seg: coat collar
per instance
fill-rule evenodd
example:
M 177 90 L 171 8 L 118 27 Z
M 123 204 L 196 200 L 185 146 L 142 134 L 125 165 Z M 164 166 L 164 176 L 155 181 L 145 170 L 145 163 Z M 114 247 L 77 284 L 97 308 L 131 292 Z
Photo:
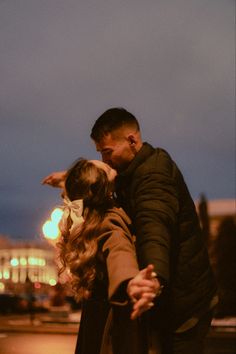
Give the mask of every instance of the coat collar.
M 144 142 L 141 148 L 138 152 L 136 156 L 134 158 L 130 163 L 126 170 L 125 170 L 120 173 L 119 172 L 118 178 L 121 177 L 121 178 L 126 177 L 132 174 L 136 168 L 146 160 L 155 150 L 149 143 L 145 142 Z

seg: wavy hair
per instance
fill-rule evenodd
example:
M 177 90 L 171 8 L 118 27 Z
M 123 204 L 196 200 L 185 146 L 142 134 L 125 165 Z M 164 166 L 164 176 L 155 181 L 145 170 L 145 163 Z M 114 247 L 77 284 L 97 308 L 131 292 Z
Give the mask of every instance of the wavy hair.
M 68 170 L 65 185 L 65 190 L 68 198 L 72 201 L 79 199 L 83 199 L 83 204 L 84 208 L 83 213 L 84 222 L 72 227 L 72 221 L 70 217 L 61 220 L 60 225 L 61 237 L 58 243 L 59 249 L 59 255 L 62 265 L 60 272 L 61 274 L 67 267 L 70 271 L 72 280 L 72 288 L 74 291 L 76 300 L 79 301 L 84 298 L 88 298 L 91 293 L 96 275 L 97 239 L 100 233 L 100 226 L 108 209 L 114 205 L 114 201 L 111 197 L 113 183 L 109 181 L 105 171 L 86 159 L 80 159 Z

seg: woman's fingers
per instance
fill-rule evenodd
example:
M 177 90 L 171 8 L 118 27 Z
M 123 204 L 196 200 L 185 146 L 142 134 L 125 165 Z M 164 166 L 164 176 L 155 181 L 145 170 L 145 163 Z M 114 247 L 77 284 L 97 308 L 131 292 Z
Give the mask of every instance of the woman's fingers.
M 139 316 L 144 312 L 148 310 L 152 307 L 154 306 L 153 300 L 154 298 L 154 296 L 150 296 L 150 294 L 147 294 L 146 297 L 143 297 L 134 304 L 132 313 L 131 314 L 131 319 L 135 319 Z

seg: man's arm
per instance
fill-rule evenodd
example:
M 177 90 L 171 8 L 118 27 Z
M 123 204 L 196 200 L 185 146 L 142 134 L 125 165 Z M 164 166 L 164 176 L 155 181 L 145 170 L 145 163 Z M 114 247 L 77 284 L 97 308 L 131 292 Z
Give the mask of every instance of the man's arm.
M 56 171 L 58 172 L 54 172 L 44 178 L 41 183 L 44 184 L 51 185 L 49 186 L 60 188 L 64 188 L 64 184 L 66 176 L 67 171 Z
M 134 192 L 133 196 L 134 204 L 132 220 L 134 224 L 136 236 L 136 245 L 139 263 L 140 268 L 144 268 L 148 264 L 153 264 L 155 271 L 162 280 L 163 278 L 165 285 L 169 281 L 171 241 L 172 242 L 178 215 L 179 207 L 177 190 L 175 181 L 171 174 L 164 171 L 160 171 L 155 166 L 138 175 L 135 180 Z

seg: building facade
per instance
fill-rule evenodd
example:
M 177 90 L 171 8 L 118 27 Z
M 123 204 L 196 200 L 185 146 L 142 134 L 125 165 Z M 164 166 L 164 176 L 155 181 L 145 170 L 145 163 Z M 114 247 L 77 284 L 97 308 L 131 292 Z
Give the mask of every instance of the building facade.
M 53 286 L 57 284 L 58 280 L 58 272 L 55 260 L 55 252 L 53 249 L 40 246 L 28 245 L 29 246 L 21 245 L 12 245 L 8 247 L 4 247 L 0 249 L 0 292 L 5 292 L 12 291 L 17 292 L 17 290 L 22 291 L 28 283 L 34 284 L 35 288 L 45 286 Z

